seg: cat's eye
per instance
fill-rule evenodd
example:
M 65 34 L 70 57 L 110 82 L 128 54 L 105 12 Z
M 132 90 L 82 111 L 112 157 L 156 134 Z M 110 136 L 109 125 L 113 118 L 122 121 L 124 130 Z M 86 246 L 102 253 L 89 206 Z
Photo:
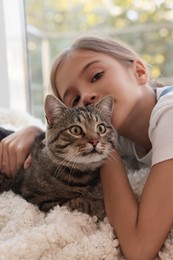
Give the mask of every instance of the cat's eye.
M 103 73 L 104 72 L 99 72 L 97 73 L 93 76 L 91 81 L 92 83 L 98 80 L 102 77 Z
M 97 127 L 97 132 L 100 134 L 104 134 L 106 131 L 106 126 L 103 124 L 99 124 Z
M 78 136 L 82 134 L 82 128 L 78 126 L 73 126 L 70 128 L 70 132 L 74 135 Z

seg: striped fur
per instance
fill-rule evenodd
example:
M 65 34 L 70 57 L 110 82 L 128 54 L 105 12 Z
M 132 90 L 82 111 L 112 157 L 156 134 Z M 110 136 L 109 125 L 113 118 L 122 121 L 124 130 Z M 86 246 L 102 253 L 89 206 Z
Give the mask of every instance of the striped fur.
M 45 105 L 45 109 L 48 126 L 46 132 L 37 137 L 31 151 L 32 159 L 32 163 L 28 171 L 21 167 L 13 179 L 8 179 L 5 175 L 0 173 L 0 192 L 11 190 L 17 194 L 19 194 L 28 201 L 38 206 L 42 210 L 46 212 L 58 204 L 61 206 L 65 205 L 71 210 L 77 210 L 92 215 L 96 215 L 100 221 L 105 215 L 102 190 L 99 178 L 99 168 L 107 159 L 116 147 L 117 134 L 111 124 L 111 115 L 113 107 L 113 99 L 109 96 L 95 105 L 79 108 L 67 108 L 61 101 L 50 95 L 46 98 Z M 1 139 L 12 133 L 0 128 L 0 135 Z

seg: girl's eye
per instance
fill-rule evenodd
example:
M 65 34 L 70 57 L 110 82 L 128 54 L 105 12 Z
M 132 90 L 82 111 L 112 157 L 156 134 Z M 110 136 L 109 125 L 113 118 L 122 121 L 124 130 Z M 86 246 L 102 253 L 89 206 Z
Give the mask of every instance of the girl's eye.
M 82 134 L 82 128 L 78 126 L 72 126 L 70 129 L 70 131 L 73 135 L 78 136 Z
M 103 73 L 104 72 L 99 72 L 95 74 L 92 79 L 91 82 L 94 82 L 98 80 L 102 77 Z
M 104 134 L 106 131 L 106 126 L 103 124 L 99 124 L 97 127 L 97 132 L 100 134 Z
M 72 107 L 78 106 L 77 105 L 80 99 L 80 96 L 78 96 L 74 98 L 72 102 Z

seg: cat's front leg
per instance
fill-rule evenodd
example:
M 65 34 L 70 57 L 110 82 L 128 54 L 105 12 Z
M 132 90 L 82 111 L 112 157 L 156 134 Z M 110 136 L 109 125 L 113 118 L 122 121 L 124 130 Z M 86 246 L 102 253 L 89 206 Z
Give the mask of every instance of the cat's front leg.
M 11 178 L 12 179 L 9 178 L 4 174 L 0 172 L 0 193 L 4 192 L 5 191 L 9 191 L 11 188 L 12 182 L 13 184 L 13 179 Z
M 56 206 L 58 205 L 58 202 L 54 201 L 56 202 L 44 202 L 39 205 L 39 209 L 44 212 L 48 212 Z
M 77 197 L 70 200 L 63 205 L 67 206 L 70 210 L 79 210 L 77 211 L 82 212 L 90 215 L 91 216 L 97 216 L 99 221 L 103 220 L 105 216 L 105 214 L 104 205 L 102 200 L 97 200 L 93 201 L 87 200 L 81 197 Z

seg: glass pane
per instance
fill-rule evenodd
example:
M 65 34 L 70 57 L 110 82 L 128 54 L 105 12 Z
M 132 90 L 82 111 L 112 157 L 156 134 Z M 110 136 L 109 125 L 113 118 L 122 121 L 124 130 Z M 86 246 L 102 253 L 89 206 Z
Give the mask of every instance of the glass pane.
M 115 37 L 125 41 L 134 47 L 136 51 L 140 53 L 146 61 L 152 65 L 152 73 L 154 77 L 166 80 L 173 83 L 173 4 L 172 0 L 157 0 L 151 1 L 135 0 L 131 1 L 127 0 L 122 1 L 118 0 L 55 0 L 44 0 L 40 1 L 30 0 L 26 0 L 27 31 L 28 35 L 28 45 L 30 60 L 31 83 L 32 113 L 36 116 L 44 119 L 43 106 L 43 100 L 48 89 L 49 83 L 49 76 L 52 62 L 59 53 L 68 48 L 73 40 L 80 35 L 87 32 L 96 34 Z
M 1 94 L 5 94 L 4 98 L 4 102 L 0 103 L 7 106 L 11 109 L 21 111 L 27 111 L 28 106 L 27 93 L 28 82 L 27 71 L 26 47 L 25 34 L 25 28 L 24 5 L 24 1 L 18 0 L 3 0 L 0 7 L 1 19 L 1 35 L 3 36 L 1 43 L 1 49 L 2 55 L 0 55 L 3 68 L 1 70 L 2 80 L 6 74 L 7 79 L 5 84 L 1 86 Z M 5 35 L 2 35 L 3 30 Z M 9 101 L 6 100 L 9 99 Z

